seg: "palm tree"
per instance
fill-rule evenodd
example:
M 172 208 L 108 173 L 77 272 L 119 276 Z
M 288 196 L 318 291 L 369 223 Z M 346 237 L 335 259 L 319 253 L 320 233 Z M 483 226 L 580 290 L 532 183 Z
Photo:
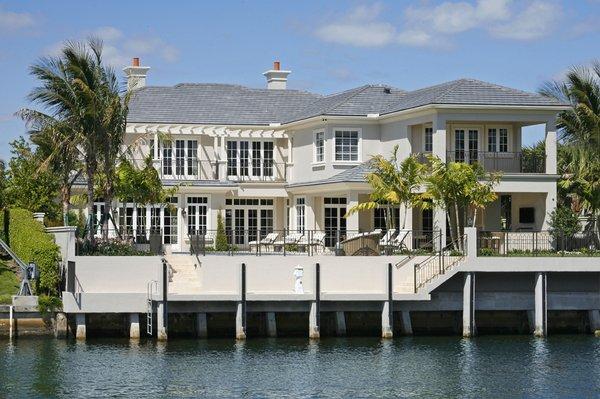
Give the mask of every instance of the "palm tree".
M 388 229 L 395 228 L 395 217 L 394 213 L 398 207 L 404 208 L 402 228 L 406 226 L 406 217 L 408 208 L 421 206 L 420 195 L 416 192 L 423 181 L 425 166 L 419 162 L 416 156 L 412 155 L 398 163 L 398 146 L 395 146 L 389 160 L 380 155 L 375 156 L 370 160 L 373 171 L 367 174 L 366 179 L 372 189 L 369 201 L 358 204 L 348 210 L 346 217 L 357 212 L 383 207 L 386 211 L 386 224 Z
M 539 91 L 544 95 L 572 105 L 571 109 L 560 113 L 557 120 L 557 126 L 560 130 L 560 138 L 563 145 L 561 153 L 564 157 L 561 161 L 563 178 L 559 183 L 560 187 L 570 193 L 573 207 L 589 214 L 593 220 L 592 225 L 597 231 L 600 227 L 600 61 L 594 61 L 591 67 L 580 66 L 571 68 L 563 81 L 556 81 L 546 82 Z

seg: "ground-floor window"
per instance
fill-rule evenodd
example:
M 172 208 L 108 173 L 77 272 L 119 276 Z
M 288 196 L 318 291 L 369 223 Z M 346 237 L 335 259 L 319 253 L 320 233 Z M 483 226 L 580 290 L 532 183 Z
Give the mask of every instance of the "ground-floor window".
M 201 234 L 205 234 L 207 229 L 208 197 L 196 196 L 188 196 L 186 201 L 187 203 L 187 213 L 188 235 Z
M 163 208 L 163 244 L 178 244 L 178 226 L 177 207 L 178 201 L 177 197 L 172 197 L 167 200 L 167 203 L 170 205 Z
M 398 208 L 393 209 L 391 208 L 374 208 L 374 219 L 373 221 L 374 229 L 380 229 L 384 232 L 387 232 L 388 220 L 392 218 L 391 214 L 393 214 L 393 225 L 395 229 L 400 229 L 400 213 Z
M 324 197 L 324 223 L 326 236 L 325 241 L 326 246 L 335 246 L 339 238 L 342 239 L 346 236 L 346 219 L 344 218 L 347 208 L 347 199 L 344 197 Z

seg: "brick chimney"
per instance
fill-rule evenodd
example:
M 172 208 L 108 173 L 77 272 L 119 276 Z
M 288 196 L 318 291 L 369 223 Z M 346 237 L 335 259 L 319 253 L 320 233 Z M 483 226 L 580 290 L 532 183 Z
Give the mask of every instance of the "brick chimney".
M 286 90 L 287 80 L 287 76 L 292 72 L 288 70 L 281 70 L 281 66 L 279 61 L 274 61 L 273 65 L 273 69 L 267 71 L 263 73 L 267 80 L 267 89 Z
M 144 67 L 140 66 L 140 58 L 136 57 L 132 59 L 132 65 L 122 68 L 127 78 L 127 88 L 129 91 L 143 87 L 146 85 L 146 77 L 150 67 Z

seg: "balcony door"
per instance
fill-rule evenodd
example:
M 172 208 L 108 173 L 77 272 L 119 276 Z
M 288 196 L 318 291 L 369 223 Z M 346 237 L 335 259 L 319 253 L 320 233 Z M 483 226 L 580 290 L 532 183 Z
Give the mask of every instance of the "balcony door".
M 227 162 L 227 176 L 233 180 L 270 180 L 274 178 L 274 145 L 273 141 L 244 140 L 235 141 L 230 139 L 226 144 Z
M 232 236 L 232 243 L 236 245 L 244 245 L 251 241 L 257 241 L 260 232 L 261 240 L 269 233 L 273 232 L 274 220 L 274 204 L 273 199 L 239 198 L 234 198 L 230 199 L 226 199 L 225 220 L 226 229 Z
M 472 164 L 478 161 L 479 155 L 479 141 L 480 129 L 476 128 L 456 128 L 454 131 L 454 162 L 465 162 Z
M 326 236 L 325 239 L 325 245 L 328 247 L 332 247 L 336 245 L 338 239 L 343 240 L 346 235 L 346 220 L 344 216 L 347 210 L 347 199 L 343 197 L 338 198 L 336 197 L 331 198 L 327 197 L 324 200 L 324 224 Z

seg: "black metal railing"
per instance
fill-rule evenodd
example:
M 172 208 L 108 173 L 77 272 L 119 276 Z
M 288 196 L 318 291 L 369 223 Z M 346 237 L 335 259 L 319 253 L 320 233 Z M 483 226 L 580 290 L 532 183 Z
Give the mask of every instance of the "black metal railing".
M 545 157 L 539 155 L 531 154 L 526 156 L 521 152 L 494 152 L 462 150 L 457 150 L 453 151 L 447 151 L 446 162 L 463 162 L 472 164 L 476 163 L 480 165 L 487 171 L 496 171 L 510 173 L 545 173 Z
M 160 178 L 168 180 L 218 180 L 219 176 L 218 165 L 216 161 L 212 160 L 203 160 L 195 158 L 161 158 L 152 161 L 155 168 L 158 172 Z M 135 159 L 129 159 L 136 168 L 143 168 L 146 163 L 145 159 Z
M 275 182 L 286 181 L 287 177 L 287 164 L 284 162 L 276 162 L 273 160 L 246 160 L 244 163 L 244 160 L 236 159 L 234 163 L 232 160 L 227 161 L 226 173 L 228 181 L 229 180 L 240 182 L 255 181 L 264 181 L 268 182 L 273 181 Z
M 477 250 L 478 256 L 600 256 L 600 237 L 599 233 L 594 231 L 578 233 L 573 235 L 565 235 L 555 231 L 537 231 L 521 232 L 499 231 L 494 232 L 490 231 L 479 231 L 477 238 Z
M 233 255 L 237 254 L 256 255 L 307 255 L 366 256 L 412 254 L 426 255 L 434 253 L 440 244 L 432 238 L 438 236 L 440 232 L 417 230 L 364 231 L 342 229 L 308 230 L 299 231 L 291 230 L 259 229 L 225 229 L 220 233 L 216 230 L 207 230 L 188 232 L 187 249 L 193 254 L 206 255 L 211 253 Z
M 467 255 L 467 240 L 466 235 L 462 235 L 459 239 L 454 242 L 447 245 L 419 263 L 415 263 L 413 272 L 414 278 L 414 292 L 417 293 L 419 289 L 434 279 L 438 276 L 443 274 L 461 261 Z M 434 237 L 433 241 L 439 241 L 441 247 L 442 237 L 441 233 Z M 455 245 L 460 241 L 462 250 L 455 249 Z

